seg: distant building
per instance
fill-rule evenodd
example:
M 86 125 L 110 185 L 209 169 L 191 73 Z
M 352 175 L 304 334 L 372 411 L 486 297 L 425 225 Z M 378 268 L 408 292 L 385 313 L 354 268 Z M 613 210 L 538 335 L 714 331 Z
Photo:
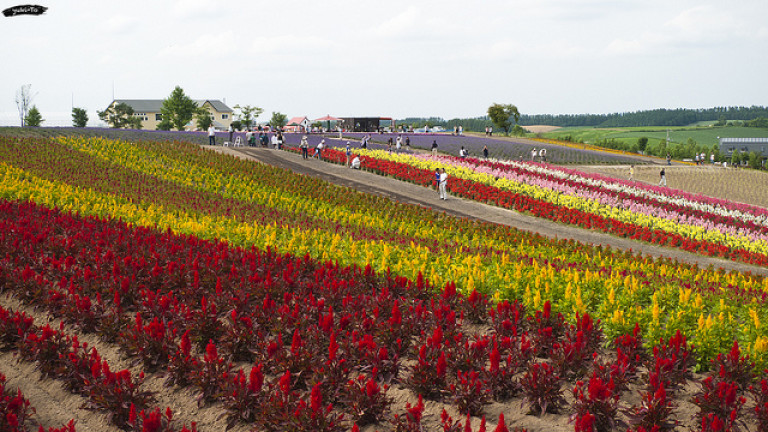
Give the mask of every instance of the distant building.
M 295 117 L 289 120 L 284 129 L 291 132 L 304 132 L 308 131 L 311 124 L 310 120 L 305 116 L 303 117 Z
M 384 117 L 358 117 L 354 118 L 342 118 L 338 124 L 343 129 L 354 132 L 377 132 L 383 127 L 382 122 L 388 122 L 387 126 L 394 131 L 394 121 L 392 118 Z
M 719 138 L 719 147 L 721 155 L 731 156 L 736 151 L 747 154 L 754 152 L 760 156 L 764 157 L 768 157 L 768 138 Z
M 119 99 L 113 101 L 109 106 L 110 108 L 120 103 L 124 103 L 130 106 L 134 111 L 134 116 L 141 118 L 142 122 L 142 129 L 149 130 L 156 130 L 158 125 L 162 120 L 161 110 L 163 101 L 158 99 L 142 100 Z M 214 127 L 221 130 L 228 129 L 233 119 L 233 110 L 219 100 L 195 100 L 199 107 L 205 108 L 210 112 L 213 122 Z M 195 130 L 195 120 L 193 119 L 191 123 L 187 125 L 187 130 Z

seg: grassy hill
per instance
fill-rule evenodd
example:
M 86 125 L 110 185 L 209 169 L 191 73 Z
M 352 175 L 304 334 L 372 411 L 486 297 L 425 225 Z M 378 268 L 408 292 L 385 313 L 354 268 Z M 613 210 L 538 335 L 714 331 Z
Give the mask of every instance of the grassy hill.
M 543 138 L 563 139 L 570 136 L 571 140 L 594 144 L 600 141 L 613 140 L 632 145 L 641 137 L 647 137 L 650 142 L 666 139 L 668 129 L 670 141 L 676 143 L 685 143 L 690 138 L 702 146 L 710 147 L 718 143 L 718 137 L 768 137 L 768 129 L 728 126 L 723 127 L 705 126 L 690 126 L 677 128 L 657 127 L 606 128 L 561 128 L 554 131 L 540 134 Z

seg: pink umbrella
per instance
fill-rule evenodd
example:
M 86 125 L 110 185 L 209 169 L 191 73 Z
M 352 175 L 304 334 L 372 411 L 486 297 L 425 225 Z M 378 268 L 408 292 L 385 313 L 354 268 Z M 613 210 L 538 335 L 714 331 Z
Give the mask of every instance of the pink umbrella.
M 336 121 L 343 120 L 340 118 L 338 118 L 328 115 L 325 116 L 320 118 L 318 118 L 314 120 L 315 122 L 320 121 Z
M 343 119 L 339 118 L 338 118 L 328 115 L 325 116 L 314 120 L 314 122 L 324 122 L 322 121 L 328 122 L 328 129 L 330 129 L 330 122 L 333 121 L 339 121 Z

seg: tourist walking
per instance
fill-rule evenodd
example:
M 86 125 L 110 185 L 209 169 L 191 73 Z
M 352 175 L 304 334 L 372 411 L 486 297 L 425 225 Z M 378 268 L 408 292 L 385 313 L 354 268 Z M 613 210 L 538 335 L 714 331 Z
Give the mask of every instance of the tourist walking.
M 319 159 L 317 160 L 322 160 L 322 151 L 325 145 L 325 142 L 323 138 L 318 144 L 315 149 L 315 156 Z
M 398 154 L 402 146 L 402 140 L 401 136 L 398 136 L 396 140 L 396 151 Z
M 392 148 L 393 142 L 392 137 L 389 137 L 387 142 L 388 148 L 388 152 L 390 153 L 392 152 Z
M 447 180 L 448 176 L 444 168 L 443 167 L 440 171 L 439 195 L 439 197 L 444 200 L 447 200 L 447 189 L 446 191 L 447 184 Z
M 438 190 L 438 196 L 440 196 L 439 188 L 440 180 L 440 170 L 441 169 L 437 168 L 435 170 L 435 187 L 437 192 Z
M 350 142 L 348 142 L 347 141 L 345 150 L 346 158 L 346 163 L 347 167 L 350 167 L 350 159 L 352 155 L 351 146 L 350 147 Z
M 629 181 L 634 181 L 634 164 L 632 164 L 630 165 L 629 174 Z
M 432 153 L 433 156 L 437 156 L 437 150 L 438 146 L 435 139 L 434 139 L 431 147 Z
M 483 149 L 483 153 L 484 159 L 486 159 L 487 160 L 489 155 L 489 151 L 486 144 Z
M 409 136 L 406 136 L 405 141 L 406 147 L 409 151 L 410 149 L 410 140 Z
M 536 153 L 536 148 L 533 148 L 531 151 L 531 161 L 535 161 L 536 154 L 537 152 Z
M 301 138 L 300 145 L 299 145 L 302 155 L 303 159 L 308 159 L 308 140 L 306 135 Z
M 665 174 L 665 170 L 663 167 L 660 172 L 660 179 L 659 186 L 667 186 L 667 183 Z
M 546 155 L 547 151 L 545 148 L 541 148 L 539 151 L 539 155 L 541 162 L 546 162 Z
M 213 125 L 212 125 L 208 127 L 209 145 L 215 146 L 216 145 L 215 140 L 215 129 Z
M 230 145 L 232 143 L 234 130 L 233 126 L 230 124 L 228 128 L 229 138 Z
M 467 152 L 464 147 L 465 146 L 462 146 L 459 152 L 459 154 L 460 158 L 465 159 L 467 156 Z

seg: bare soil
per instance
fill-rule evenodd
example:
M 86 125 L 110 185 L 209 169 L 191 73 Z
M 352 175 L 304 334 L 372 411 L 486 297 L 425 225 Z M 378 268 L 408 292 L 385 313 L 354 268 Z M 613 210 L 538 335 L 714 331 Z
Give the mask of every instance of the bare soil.
M 658 184 L 660 179 L 660 169 L 664 168 L 668 187 L 685 191 L 691 193 L 704 195 L 738 202 L 768 208 L 768 194 L 764 191 L 768 190 L 768 173 L 762 171 L 747 169 L 726 168 L 709 164 L 698 166 L 675 165 L 671 166 L 635 166 L 635 180 L 651 184 Z M 629 166 L 582 166 L 573 168 L 583 171 L 597 173 L 611 177 L 627 179 L 629 174 Z

